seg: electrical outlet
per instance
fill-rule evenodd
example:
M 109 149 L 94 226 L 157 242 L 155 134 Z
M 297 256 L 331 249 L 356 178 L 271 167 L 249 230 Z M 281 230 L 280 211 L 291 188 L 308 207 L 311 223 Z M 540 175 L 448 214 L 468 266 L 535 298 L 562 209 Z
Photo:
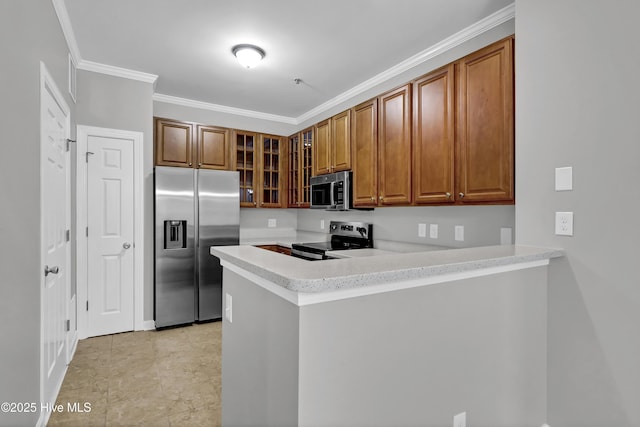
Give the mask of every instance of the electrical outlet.
M 455 226 L 454 230 L 455 238 L 456 241 L 464 241 L 464 226 L 458 225 L 459 226 Z
M 565 236 L 573 236 L 573 212 L 555 212 L 555 234 Z
M 508 227 L 502 227 L 500 230 L 500 244 L 503 245 L 511 245 L 512 243 L 512 228 Z
M 325 220 L 320 220 L 320 229 L 325 229 Z
M 277 220 L 275 219 L 268 219 L 268 228 L 275 228 L 277 225 Z
M 430 233 L 429 237 L 433 239 L 437 239 L 438 237 L 438 224 L 430 224 L 429 235 Z
M 229 293 L 225 293 L 225 310 L 224 308 L 225 315 L 225 319 L 230 323 L 232 323 L 232 297 Z
M 466 427 L 466 412 L 462 412 L 454 416 L 453 421 L 453 427 Z
M 418 237 L 426 237 L 426 224 L 422 223 L 418 224 Z

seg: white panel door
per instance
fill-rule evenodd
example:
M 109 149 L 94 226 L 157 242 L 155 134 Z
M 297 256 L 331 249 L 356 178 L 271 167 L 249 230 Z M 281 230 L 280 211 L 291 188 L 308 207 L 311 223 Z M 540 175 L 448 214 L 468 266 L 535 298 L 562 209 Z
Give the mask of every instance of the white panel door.
M 87 166 L 88 266 L 87 302 L 89 336 L 96 336 L 134 330 L 134 253 L 133 248 L 134 228 L 133 145 L 132 140 L 100 136 L 90 136 L 87 142 Z
M 70 223 L 69 206 L 70 194 L 68 170 L 69 154 L 65 149 L 70 125 L 68 109 L 43 65 L 42 67 L 41 106 L 41 230 L 43 289 L 41 299 L 41 396 L 44 402 L 54 401 L 64 375 L 67 359 L 67 336 L 66 327 L 68 294 L 70 290 L 70 258 L 69 243 L 66 238 Z

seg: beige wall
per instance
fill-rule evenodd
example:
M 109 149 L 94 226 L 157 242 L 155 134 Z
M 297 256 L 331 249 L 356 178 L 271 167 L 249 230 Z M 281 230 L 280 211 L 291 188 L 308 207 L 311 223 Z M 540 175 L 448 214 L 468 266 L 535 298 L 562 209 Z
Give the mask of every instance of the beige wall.
M 640 202 L 635 186 L 640 182 L 639 71 L 640 46 L 637 20 L 640 15 L 640 2 L 633 0 L 606 1 L 554 0 L 516 0 L 516 239 L 517 243 L 566 248 L 567 258 L 552 263 L 548 296 L 548 423 L 553 427 L 640 426 L 640 295 L 638 257 Z M 555 211 L 574 211 L 574 237 L 554 236 L 554 215 Z M 573 166 L 574 191 L 554 192 L 554 167 Z
M 0 158 L 0 275 L 0 336 L 2 343 L 0 354 L 0 402 L 40 402 L 40 322 L 42 270 L 40 255 L 40 61 L 44 63 L 71 110 L 71 126 L 75 128 L 75 104 L 68 94 L 67 79 L 68 50 L 51 1 L 23 0 L 21 1 L 0 1 L 0 54 L 2 65 L 0 69 L 0 114 L 3 132 L 0 144 L 3 154 Z M 0 413 L 0 426 L 24 426 L 35 425 L 40 413 Z

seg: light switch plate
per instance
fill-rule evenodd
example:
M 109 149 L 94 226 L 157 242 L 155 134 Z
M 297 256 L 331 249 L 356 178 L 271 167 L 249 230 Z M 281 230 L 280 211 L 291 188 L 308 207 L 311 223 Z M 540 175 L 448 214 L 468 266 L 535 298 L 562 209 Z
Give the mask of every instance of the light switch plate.
M 464 226 L 458 225 L 459 226 L 455 226 L 454 230 L 455 238 L 456 241 L 464 241 Z
M 422 223 L 418 224 L 418 237 L 426 237 L 426 224 Z
M 320 229 L 325 229 L 325 220 L 320 220 Z
M 573 189 L 572 178 L 572 167 L 563 167 L 555 169 L 555 191 L 569 191 Z
M 563 236 L 573 236 L 573 212 L 555 212 L 555 234 Z

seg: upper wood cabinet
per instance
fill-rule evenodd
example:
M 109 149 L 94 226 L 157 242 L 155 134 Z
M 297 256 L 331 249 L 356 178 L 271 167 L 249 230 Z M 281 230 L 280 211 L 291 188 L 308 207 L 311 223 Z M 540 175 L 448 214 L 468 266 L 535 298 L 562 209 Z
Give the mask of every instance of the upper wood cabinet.
M 155 164 L 161 166 L 189 167 L 193 167 L 193 127 L 191 123 L 186 123 L 167 119 L 155 118 L 154 134 L 155 146 Z
M 343 112 L 321 122 L 315 126 L 315 140 L 313 146 L 313 174 L 318 175 L 347 170 L 351 169 L 351 150 L 350 109 Z
M 436 203 L 451 203 L 455 201 L 454 172 L 454 65 L 450 64 L 418 79 L 413 82 L 413 198 L 415 204 Z
M 412 161 L 411 156 L 411 84 L 403 86 L 380 96 L 378 101 L 379 109 L 378 132 L 378 205 L 405 205 L 411 202 Z
M 332 117 L 331 122 L 332 127 L 331 130 L 331 154 L 332 172 L 342 171 L 351 169 L 351 132 L 350 128 L 351 124 L 350 110 L 345 111 Z
M 331 142 L 331 119 L 327 119 L 315 125 L 315 135 L 313 147 L 313 176 L 324 174 L 331 173 L 331 150 L 330 146 Z
M 284 207 L 283 191 L 286 183 L 286 172 L 284 172 L 286 161 L 286 153 L 285 138 L 280 136 L 266 135 L 243 131 L 234 131 L 235 145 L 235 159 L 236 169 L 239 173 L 240 189 L 240 207 Z
M 309 128 L 289 137 L 288 158 L 288 188 L 287 207 L 310 207 L 310 179 L 312 175 L 312 159 L 313 133 L 313 128 Z
M 230 157 L 229 141 L 230 131 L 227 129 L 209 126 L 197 125 L 197 150 L 198 168 L 225 170 L 231 170 Z
M 155 164 L 160 166 L 193 167 L 210 169 L 231 170 L 229 141 L 230 131 L 224 128 L 200 125 L 192 123 L 159 118 L 155 118 L 154 130 L 155 134 Z
M 260 185 L 261 191 L 258 203 L 260 207 L 283 207 L 283 189 L 285 188 L 286 176 L 284 170 L 286 162 L 286 151 L 285 138 L 280 136 L 268 135 L 260 135 L 260 145 L 261 161 L 258 166 L 260 171 Z
M 234 152 L 235 164 L 235 168 L 239 173 L 240 207 L 256 207 L 258 202 L 257 187 L 257 175 L 259 156 L 259 147 L 257 134 L 252 132 L 238 131 L 234 132 L 235 147 Z
M 514 91 L 513 64 L 513 38 L 509 37 L 467 56 L 456 63 L 457 106 L 456 153 L 457 181 L 456 198 L 462 202 L 512 202 L 514 198 Z
M 378 140 L 377 120 L 378 116 L 377 99 L 373 99 L 357 106 L 351 110 L 352 124 L 352 136 L 351 140 L 352 146 L 352 194 L 354 207 L 372 207 L 377 206 L 378 196 L 378 154 L 377 150 Z

